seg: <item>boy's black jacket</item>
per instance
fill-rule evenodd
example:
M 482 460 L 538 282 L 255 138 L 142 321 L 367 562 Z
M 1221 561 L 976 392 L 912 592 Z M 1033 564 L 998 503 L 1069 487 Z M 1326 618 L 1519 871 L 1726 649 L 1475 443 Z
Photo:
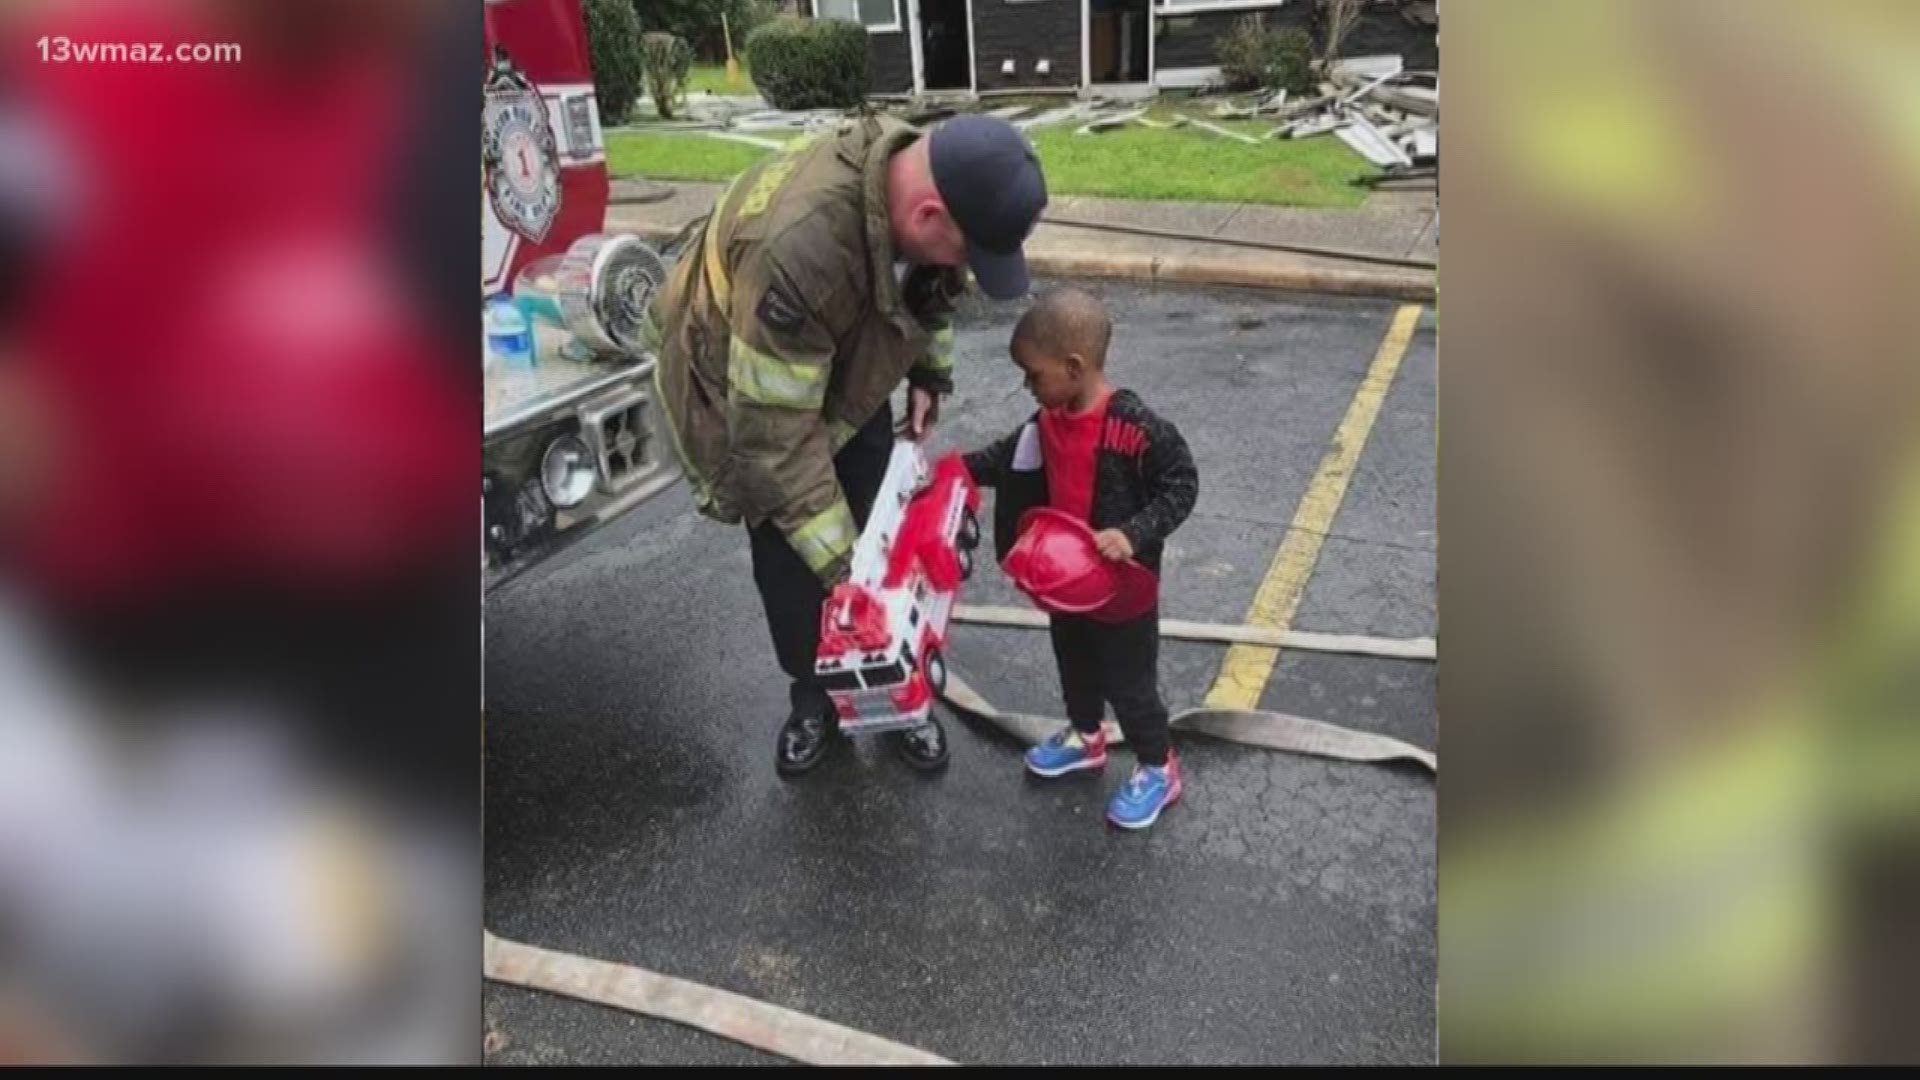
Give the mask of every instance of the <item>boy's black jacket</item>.
M 1131 391 L 1122 389 L 1111 395 L 1097 453 L 1091 527 L 1096 531 L 1117 527 L 1129 537 L 1137 561 L 1159 574 L 1165 539 L 1184 521 L 1194 507 L 1198 492 L 1198 473 L 1186 443 L 1176 427 L 1155 414 Z M 996 559 L 1003 561 L 1014 543 L 1016 523 L 1027 510 L 1048 504 L 1049 495 L 1044 468 L 1016 472 L 1012 465 L 1024 429 L 1038 426 L 1038 412 L 1010 435 L 964 458 L 977 485 L 996 488 L 994 527 Z

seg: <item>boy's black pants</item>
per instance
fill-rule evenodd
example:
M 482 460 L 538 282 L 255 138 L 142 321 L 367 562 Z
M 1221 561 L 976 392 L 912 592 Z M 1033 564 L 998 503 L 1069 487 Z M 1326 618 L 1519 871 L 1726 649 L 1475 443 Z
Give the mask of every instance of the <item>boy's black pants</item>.
M 792 681 L 789 696 L 794 709 L 832 714 L 831 701 L 813 678 L 822 609 L 827 594 L 824 586 L 772 521 L 749 529 L 754 576 L 780 666 Z M 837 453 L 833 464 L 857 525 L 863 529 L 886 473 L 894 441 L 891 403 L 887 403 Z
M 1069 718 L 1077 729 L 1088 734 L 1098 730 L 1106 704 L 1111 704 L 1125 737 L 1142 764 L 1158 766 L 1166 764 L 1170 742 L 1167 710 L 1158 689 L 1158 608 L 1124 623 L 1103 623 L 1083 617 L 1056 614 L 1051 617 L 1051 635 Z

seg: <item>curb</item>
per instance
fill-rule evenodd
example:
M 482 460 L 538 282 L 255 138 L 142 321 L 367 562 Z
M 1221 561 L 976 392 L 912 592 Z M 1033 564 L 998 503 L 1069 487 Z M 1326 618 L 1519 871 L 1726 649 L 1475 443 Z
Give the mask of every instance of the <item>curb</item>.
M 1161 256 L 1080 251 L 1029 250 L 1029 268 L 1042 276 L 1085 277 L 1200 286 L 1253 288 L 1433 303 L 1437 294 L 1435 276 L 1427 273 L 1332 269 L 1319 267 L 1258 265 L 1245 258 Z M 679 229 L 637 223 L 621 227 L 658 246 L 672 240 Z
M 630 179 L 615 179 L 610 181 L 608 206 L 621 205 L 643 205 L 668 201 L 675 197 L 678 189 L 672 184 Z
M 1298 266 L 1262 266 L 1243 258 L 1168 256 L 1061 251 L 1031 251 L 1028 257 L 1029 267 L 1038 274 L 1104 278 L 1201 286 L 1243 287 L 1429 302 L 1435 300 L 1436 288 L 1432 275 Z

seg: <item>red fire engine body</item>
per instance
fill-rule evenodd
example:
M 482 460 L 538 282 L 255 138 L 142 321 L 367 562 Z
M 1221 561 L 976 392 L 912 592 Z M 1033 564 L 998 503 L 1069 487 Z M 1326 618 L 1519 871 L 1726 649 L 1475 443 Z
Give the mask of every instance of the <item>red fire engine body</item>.
M 946 681 L 945 653 L 949 620 L 962 582 L 970 577 L 981 534 L 978 520 L 979 492 L 960 456 L 952 453 L 929 467 L 917 444 L 896 443 L 878 498 L 854 551 L 849 579 L 836 587 L 823 608 L 816 674 L 834 702 L 842 732 L 863 733 L 908 729 L 924 724 Z

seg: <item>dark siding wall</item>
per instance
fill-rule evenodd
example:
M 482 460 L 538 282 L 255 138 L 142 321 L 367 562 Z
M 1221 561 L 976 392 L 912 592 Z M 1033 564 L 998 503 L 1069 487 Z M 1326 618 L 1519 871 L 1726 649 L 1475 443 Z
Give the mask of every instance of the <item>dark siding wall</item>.
M 1081 16 L 1079 0 L 974 0 L 974 55 L 979 89 L 1078 87 L 1081 81 Z M 1217 42 L 1240 17 L 1255 12 L 1263 13 L 1269 27 L 1317 31 L 1311 0 L 1290 0 L 1274 8 L 1214 12 L 1157 20 L 1156 65 L 1158 69 L 1217 66 Z M 1411 69 L 1438 70 L 1437 36 L 1432 28 L 1417 26 L 1402 16 L 1396 3 L 1372 4 L 1349 35 L 1342 52 L 1349 56 L 1399 54 Z M 874 93 L 904 93 L 912 91 L 911 45 L 905 31 L 869 35 L 870 90 Z M 1042 77 L 1033 70 L 1038 59 L 1051 60 L 1051 73 Z M 1014 59 L 1017 71 L 1011 76 L 1000 72 L 1003 61 Z M 906 20 L 905 6 L 916 0 L 901 0 L 903 24 Z
M 1081 79 L 1080 0 L 1034 0 L 1012 3 L 1002 0 L 973 0 L 975 65 L 979 90 L 1033 87 L 1078 87 Z M 1049 75 L 1036 75 L 1035 63 L 1043 58 L 1051 62 Z M 1014 75 L 1002 74 L 1001 67 L 1006 59 L 1017 61 Z
M 1439 66 L 1437 34 L 1433 28 L 1417 26 L 1401 15 L 1397 4 L 1376 5 L 1351 30 L 1341 49 L 1344 56 L 1402 55 L 1407 69 L 1437 71 Z
M 913 88 L 911 47 L 906 28 L 906 16 L 903 8 L 902 16 L 903 28 L 900 32 L 869 33 L 869 92 L 876 94 L 910 93 Z M 903 4 L 912 0 L 902 0 Z
M 1276 8 L 1215 12 L 1161 20 L 1161 35 L 1156 41 L 1158 69 L 1217 66 L 1217 42 L 1241 16 L 1262 12 L 1269 28 L 1299 28 L 1317 36 L 1311 0 L 1291 0 Z M 1431 27 L 1415 26 L 1401 15 L 1397 4 L 1371 4 L 1349 34 L 1341 50 L 1344 56 L 1399 54 L 1409 69 L 1438 69 L 1437 35 Z
M 1158 20 L 1155 63 L 1158 70 L 1213 66 L 1218 64 L 1216 44 L 1219 37 L 1229 31 L 1236 20 L 1251 12 L 1229 11 L 1209 13 Z M 1289 17 L 1301 14 L 1306 5 L 1303 0 L 1294 0 L 1277 9 L 1262 9 L 1269 27 L 1293 25 Z

